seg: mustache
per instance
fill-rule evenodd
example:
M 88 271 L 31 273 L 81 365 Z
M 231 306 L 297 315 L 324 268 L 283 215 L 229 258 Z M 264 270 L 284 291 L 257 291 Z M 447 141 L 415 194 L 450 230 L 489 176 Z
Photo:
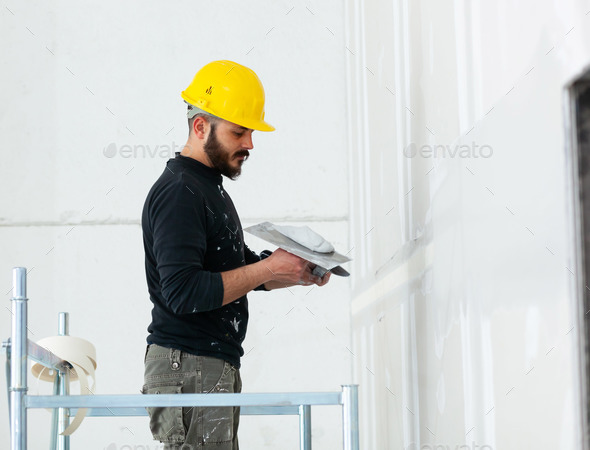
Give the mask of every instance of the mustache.
M 242 150 L 235 153 L 236 158 L 237 157 L 239 157 L 243 156 L 245 160 L 249 158 L 250 154 L 248 150 Z

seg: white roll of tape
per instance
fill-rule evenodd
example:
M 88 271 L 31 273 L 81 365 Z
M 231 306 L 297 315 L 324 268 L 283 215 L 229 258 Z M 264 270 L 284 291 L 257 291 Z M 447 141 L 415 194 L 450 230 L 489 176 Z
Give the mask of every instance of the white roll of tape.
M 95 385 L 96 353 L 95 347 L 90 342 L 83 339 L 71 336 L 55 336 L 42 339 L 37 342 L 38 345 L 48 350 L 61 359 L 69 363 L 72 367 L 69 372 L 69 381 L 79 380 L 80 384 L 80 390 L 82 395 L 90 395 L 94 394 Z M 37 378 L 45 381 L 54 382 L 56 374 L 54 370 L 51 370 L 36 362 L 31 368 L 32 374 Z M 80 408 L 71 423 L 62 434 L 65 435 L 70 435 L 79 427 L 87 412 L 85 408 Z M 92 377 L 92 383 L 89 387 L 88 381 L 88 377 Z

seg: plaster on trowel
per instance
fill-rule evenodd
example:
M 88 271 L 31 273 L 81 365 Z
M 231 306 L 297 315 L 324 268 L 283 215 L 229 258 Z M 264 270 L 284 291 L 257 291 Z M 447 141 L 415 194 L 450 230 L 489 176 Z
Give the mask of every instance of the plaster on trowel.
M 313 250 L 290 238 L 281 231 L 283 227 L 275 225 L 269 222 L 265 222 L 243 229 L 247 232 L 268 242 L 273 244 L 286 251 L 302 258 L 317 265 L 313 271 L 314 275 L 321 277 L 329 271 L 339 276 L 349 276 L 350 274 L 339 265 L 352 260 L 346 256 L 333 251 L 327 253 L 323 253 Z M 297 227 L 288 227 L 292 229 Z

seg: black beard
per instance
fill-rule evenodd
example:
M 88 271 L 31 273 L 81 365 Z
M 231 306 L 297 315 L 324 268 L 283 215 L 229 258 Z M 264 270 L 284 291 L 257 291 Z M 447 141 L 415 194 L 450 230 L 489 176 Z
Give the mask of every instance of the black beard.
M 211 122 L 211 130 L 207 140 L 204 145 L 204 150 L 208 157 L 213 167 L 218 170 L 221 174 L 232 180 L 237 179 L 241 174 L 241 164 L 236 168 L 232 167 L 230 163 L 230 158 L 234 156 L 245 156 L 246 159 L 249 155 L 248 150 L 243 150 L 233 155 L 218 141 L 216 134 L 216 124 Z

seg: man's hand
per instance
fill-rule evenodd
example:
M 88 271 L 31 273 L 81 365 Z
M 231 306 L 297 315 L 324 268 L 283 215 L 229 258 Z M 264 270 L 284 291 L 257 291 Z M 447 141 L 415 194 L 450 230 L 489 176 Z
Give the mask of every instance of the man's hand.
M 329 282 L 330 272 L 321 277 L 311 274 L 316 265 L 279 248 L 268 257 L 258 262 L 235 269 L 221 273 L 224 288 L 223 305 L 230 303 L 241 297 L 262 284 L 269 290 L 297 285 L 309 286 L 314 284 L 318 286 L 322 286 Z
M 329 280 L 330 276 L 329 272 L 321 278 L 311 273 L 315 265 L 282 249 L 277 249 L 267 258 L 262 261 L 271 274 L 271 280 L 265 284 L 266 289 L 270 289 L 278 287 L 285 287 L 295 285 L 303 285 L 308 286 L 314 284 L 321 286 L 325 285 Z
M 290 287 L 295 285 L 297 284 L 288 284 L 275 281 L 269 281 L 265 283 L 264 284 L 265 288 L 270 291 L 271 290 L 285 288 Z M 328 283 L 329 280 L 331 275 L 331 272 L 327 272 L 320 280 L 322 280 L 316 285 L 319 286 L 323 286 Z

